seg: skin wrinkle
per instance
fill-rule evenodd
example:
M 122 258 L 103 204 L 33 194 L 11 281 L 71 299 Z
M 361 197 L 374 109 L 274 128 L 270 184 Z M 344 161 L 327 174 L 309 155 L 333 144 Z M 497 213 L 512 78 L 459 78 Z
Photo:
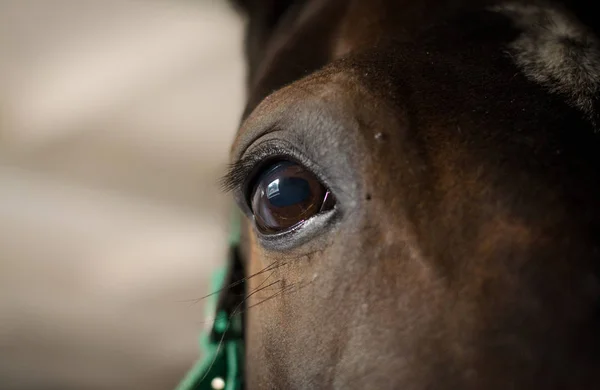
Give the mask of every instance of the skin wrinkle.
M 491 0 L 353 0 L 307 1 L 288 13 L 262 42 L 250 74 L 261 75 L 251 80 L 246 116 L 233 147 L 233 162 L 256 142 L 284 140 L 299 150 L 336 196 L 337 218 L 333 224 L 317 225 L 309 239 L 286 238 L 286 246 L 268 246 L 257 237 L 250 220 L 244 223 L 244 254 L 249 278 L 250 291 L 281 279 L 278 291 L 267 287 L 248 298 L 246 375 L 249 389 L 490 389 L 586 389 L 600 386 L 600 244 L 600 179 L 600 143 L 589 120 L 564 96 L 533 77 L 520 65 L 518 53 L 505 53 L 530 28 L 491 8 L 507 3 Z M 553 13 L 573 6 L 573 14 L 555 16 L 569 23 L 587 12 L 584 1 L 552 3 Z M 246 9 L 250 19 L 260 20 L 262 0 L 252 0 Z M 524 0 L 512 2 L 541 9 L 551 2 Z M 599 31 L 597 25 L 584 32 Z

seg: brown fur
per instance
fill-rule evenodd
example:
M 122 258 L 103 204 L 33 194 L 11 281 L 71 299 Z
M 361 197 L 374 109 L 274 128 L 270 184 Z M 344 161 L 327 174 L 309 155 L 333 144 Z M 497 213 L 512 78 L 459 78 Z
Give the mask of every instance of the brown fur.
M 246 376 L 248 389 L 600 389 L 600 299 L 599 266 L 600 143 L 591 122 L 562 96 L 525 77 L 506 50 L 520 33 L 506 16 L 488 10 L 499 1 L 439 0 L 320 0 L 238 2 L 249 17 L 248 45 L 250 73 L 248 107 L 232 152 L 234 162 L 257 142 L 280 141 L 299 149 L 320 171 L 338 200 L 336 217 L 313 235 L 278 249 L 265 243 L 255 231 L 250 218 L 245 224 L 245 255 L 248 276 L 269 269 L 249 279 Z M 573 2 L 573 11 L 593 32 L 598 30 L 585 11 L 585 2 Z M 259 287 L 278 282 L 256 293 Z

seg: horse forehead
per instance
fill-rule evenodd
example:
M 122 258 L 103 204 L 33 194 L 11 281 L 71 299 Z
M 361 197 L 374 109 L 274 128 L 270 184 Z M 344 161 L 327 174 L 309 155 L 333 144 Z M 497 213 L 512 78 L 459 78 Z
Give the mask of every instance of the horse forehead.
M 244 134 L 247 124 L 268 120 L 276 115 L 291 116 L 297 106 L 316 99 L 328 100 L 328 108 L 342 107 L 349 115 L 363 111 L 371 105 L 382 102 L 380 98 L 368 100 L 374 91 L 365 89 L 364 80 L 367 72 L 379 73 L 384 79 L 390 70 L 390 63 L 401 64 L 406 60 L 414 64 L 405 68 L 408 73 L 401 76 L 402 82 L 414 83 L 413 88 L 432 92 L 428 78 L 418 76 L 420 63 L 424 64 L 428 61 L 445 61 L 443 51 L 440 58 L 431 58 L 425 47 L 419 48 L 419 42 L 411 42 L 411 36 L 418 41 L 417 26 L 411 33 L 390 23 L 377 24 L 375 15 L 387 11 L 381 4 L 392 2 L 379 1 L 371 7 L 359 2 L 352 2 L 342 8 L 346 16 L 341 18 L 335 35 L 313 44 L 327 46 L 330 53 L 325 66 L 298 80 L 290 76 L 287 80 L 274 82 L 273 86 L 281 85 L 259 103 L 238 133 L 238 139 Z M 598 40 L 592 32 L 566 11 L 540 3 L 536 5 L 526 5 L 510 2 L 499 2 L 496 6 L 480 9 L 491 15 L 499 15 L 513 26 L 516 33 L 508 40 L 491 40 L 486 50 L 497 52 L 499 56 L 506 56 L 508 65 L 512 61 L 515 67 L 510 69 L 504 65 L 503 73 L 519 71 L 530 82 L 542 87 L 546 93 L 558 95 L 562 100 L 582 113 L 594 125 L 600 122 L 596 120 L 598 112 L 596 108 L 600 86 L 600 52 Z M 371 63 L 366 69 L 343 61 L 369 49 L 386 50 L 384 45 L 377 47 L 381 37 L 386 36 L 403 37 L 411 48 L 411 58 L 388 62 Z M 456 46 L 456 50 L 466 52 L 460 57 L 471 63 L 470 72 L 482 72 L 482 78 L 489 77 L 490 68 L 499 64 L 485 55 L 470 54 L 469 42 L 463 42 Z M 369 9 L 372 23 L 360 24 L 349 30 L 344 27 L 352 24 L 352 9 L 354 5 Z M 270 50 L 275 52 L 284 51 L 289 56 L 294 56 L 294 48 L 298 43 L 292 34 Z M 265 78 L 270 79 L 270 74 L 286 73 L 286 69 L 279 69 L 288 62 L 269 64 Z M 522 83 L 522 88 L 501 93 L 508 95 L 528 94 L 530 87 Z M 442 46 L 452 46 L 451 40 L 457 37 L 447 37 L 442 34 L 435 37 L 436 42 L 441 42 Z M 428 113 L 433 116 L 445 117 L 443 110 Z M 371 84 L 368 89 L 381 88 L 385 83 Z M 437 101 L 443 98 L 434 93 L 428 100 Z M 460 30 L 467 27 L 457 24 L 452 29 Z M 495 72 L 493 77 L 500 80 L 504 77 Z M 312 13 L 310 17 L 319 17 L 318 13 Z M 398 47 L 405 45 L 400 38 Z
M 516 38 L 497 50 L 507 52 L 521 73 L 531 81 L 541 86 L 550 93 L 558 95 L 567 103 L 581 112 L 595 125 L 598 120 L 598 93 L 600 89 L 600 43 L 595 34 L 567 10 L 543 1 L 530 4 L 526 2 L 492 1 L 495 5 L 484 10 L 506 17 L 518 33 Z M 338 5 L 343 16 L 335 21 L 338 26 L 332 29 L 334 36 L 313 44 L 318 45 L 326 44 L 330 53 L 329 61 L 377 46 L 387 39 L 398 41 L 412 41 L 431 26 L 446 23 L 445 19 L 461 14 L 466 8 L 460 6 L 461 2 L 451 1 L 441 2 L 437 8 L 441 10 L 447 9 L 447 13 L 435 10 L 427 11 L 433 3 L 429 1 L 404 1 L 401 6 L 394 1 L 379 0 L 374 2 L 354 1 Z M 470 28 L 466 24 L 456 23 L 454 29 Z M 314 18 L 325 17 L 314 12 Z M 452 39 L 440 35 L 439 40 Z M 287 37 L 287 41 L 292 42 L 294 37 Z

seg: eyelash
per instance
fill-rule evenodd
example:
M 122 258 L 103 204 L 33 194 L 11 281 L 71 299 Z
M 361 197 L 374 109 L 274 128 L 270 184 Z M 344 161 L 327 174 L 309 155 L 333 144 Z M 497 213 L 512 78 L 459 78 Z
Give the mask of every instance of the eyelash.
M 246 156 L 229 166 L 226 174 L 221 178 L 220 182 L 222 190 L 227 193 L 240 189 L 245 193 L 254 179 L 254 174 L 267 164 L 279 160 L 294 160 L 295 158 L 290 156 L 286 150 L 264 143 L 257 146 Z

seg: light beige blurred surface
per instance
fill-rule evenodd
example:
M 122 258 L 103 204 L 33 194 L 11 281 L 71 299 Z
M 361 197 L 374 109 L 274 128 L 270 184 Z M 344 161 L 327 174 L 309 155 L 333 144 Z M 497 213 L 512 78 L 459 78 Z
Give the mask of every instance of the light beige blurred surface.
M 0 0 L 0 259 L 0 389 L 145 389 L 171 389 L 197 356 L 197 336 L 203 320 L 202 304 L 183 302 L 206 294 L 210 272 L 225 259 L 229 199 L 218 191 L 217 180 L 225 166 L 229 144 L 237 126 L 243 103 L 242 23 L 221 0 L 163 1 Z

